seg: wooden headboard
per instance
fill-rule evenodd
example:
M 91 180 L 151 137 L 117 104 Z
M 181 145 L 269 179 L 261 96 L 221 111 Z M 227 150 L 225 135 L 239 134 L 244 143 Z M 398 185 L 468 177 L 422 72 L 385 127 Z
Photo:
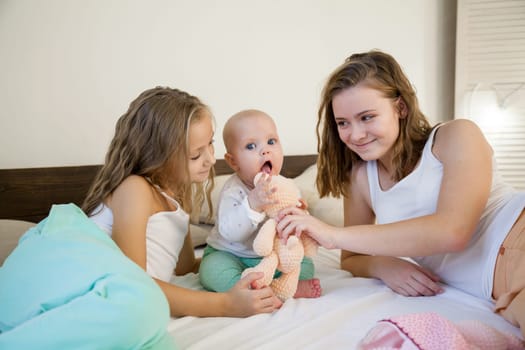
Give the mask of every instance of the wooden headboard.
M 73 166 L 12 169 L 0 169 L 0 219 L 12 219 L 38 222 L 47 216 L 52 204 L 74 203 L 80 206 L 97 172 L 101 165 L 87 165 L 85 166 Z M 296 177 L 305 169 L 316 162 L 317 155 L 293 155 L 286 156 L 281 174 L 287 177 Z M 216 175 L 228 174 L 232 172 L 223 159 L 219 159 L 215 165 Z

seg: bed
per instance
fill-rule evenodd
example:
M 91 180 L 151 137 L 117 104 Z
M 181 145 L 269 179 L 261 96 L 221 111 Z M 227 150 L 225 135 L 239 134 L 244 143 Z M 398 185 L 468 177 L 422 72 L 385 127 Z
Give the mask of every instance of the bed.
M 203 318 L 192 317 L 172 318 L 168 324 L 168 331 L 180 349 L 293 349 L 297 348 L 314 349 L 355 349 L 360 341 L 380 320 L 415 314 L 436 314 L 454 324 L 470 321 L 476 321 L 502 332 L 521 337 L 520 331 L 493 312 L 490 303 L 471 296 L 457 289 L 446 286 L 443 294 L 432 297 L 407 298 L 394 293 L 378 280 L 352 277 L 349 273 L 338 269 L 340 251 L 320 248 L 314 259 L 316 275 L 320 280 L 324 292 L 319 299 L 290 299 L 276 313 L 259 315 L 246 318 L 229 318 L 225 317 Z M 17 169 L 0 169 L 0 265 L 14 247 L 20 235 L 47 215 L 52 204 L 73 202 L 80 204 L 99 166 L 85 166 Z M 315 155 L 293 155 L 285 157 L 283 175 L 294 178 L 300 188 L 312 214 L 335 225 L 342 225 L 342 203 L 340 199 L 318 197 L 314 184 L 316 174 Z M 191 231 L 197 255 L 201 254 L 206 235 L 213 223 L 213 219 L 208 219 L 204 208 L 200 218 L 191 224 Z M 223 159 L 216 163 L 217 188 L 212 195 L 212 200 L 217 201 L 218 190 L 230 172 Z M 172 282 L 189 288 L 202 289 L 195 273 L 182 276 L 174 276 Z

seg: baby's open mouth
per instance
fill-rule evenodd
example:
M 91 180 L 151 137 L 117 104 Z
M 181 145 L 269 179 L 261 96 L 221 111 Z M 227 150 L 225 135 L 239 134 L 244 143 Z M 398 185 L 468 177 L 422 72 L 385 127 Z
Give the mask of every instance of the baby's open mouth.
M 272 163 L 270 161 L 266 161 L 261 168 L 261 170 L 260 171 L 267 174 L 271 174 L 272 167 Z

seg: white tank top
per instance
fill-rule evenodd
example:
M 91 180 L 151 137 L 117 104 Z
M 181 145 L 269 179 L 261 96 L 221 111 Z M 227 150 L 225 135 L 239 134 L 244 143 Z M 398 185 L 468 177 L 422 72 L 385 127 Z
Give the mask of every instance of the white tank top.
M 162 281 L 169 282 L 173 274 L 188 230 L 189 222 L 189 215 L 184 211 L 176 200 L 172 198 L 155 186 L 160 193 L 169 201 L 178 207 L 176 211 L 164 211 L 156 213 L 149 217 L 147 224 L 146 232 L 147 265 L 146 270 L 149 275 Z M 99 227 L 111 236 L 112 232 L 113 216 L 111 209 L 102 203 L 95 211 L 96 214 L 90 217 Z
M 411 257 L 418 263 L 436 273 L 446 283 L 476 296 L 491 300 L 494 269 L 499 248 L 513 224 L 525 206 L 525 192 L 517 192 L 510 186 L 504 183 L 497 171 L 497 165 L 493 157 L 493 173 L 492 186 L 489 198 L 478 225 L 466 249 L 462 252 L 441 254 L 424 257 Z M 367 173 L 372 207 L 379 225 L 435 213 L 443 174 L 443 164 L 432 154 L 432 146 L 435 133 L 438 128 L 434 128 L 424 148 L 420 162 L 412 172 L 385 192 L 380 187 L 376 161 L 368 161 L 367 166 Z M 424 226 L 420 234 L 425 234 Z

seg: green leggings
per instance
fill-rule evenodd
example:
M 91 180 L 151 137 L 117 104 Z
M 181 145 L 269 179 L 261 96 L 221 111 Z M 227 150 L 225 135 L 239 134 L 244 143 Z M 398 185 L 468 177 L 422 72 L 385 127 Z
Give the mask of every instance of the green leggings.
M 257 265 L 263 258 L 246 258 L 240 257 L 228 252 L 215 249 L 207 245 L 204 251 L 199 270 L 199 275 L 200 281 L 204 288 L 211 291 L 224 292 L 229 290 L 240 280 L 242 272 L 246 269 Z M 312 259 L 308 257 L 304 257 L 301 263 L 301 269 L 299 279 L 304 280 L 312 279 L 314 275 L 314 265 Z M 280 277 L 281 272 L 276 271 L 274 278 Z

